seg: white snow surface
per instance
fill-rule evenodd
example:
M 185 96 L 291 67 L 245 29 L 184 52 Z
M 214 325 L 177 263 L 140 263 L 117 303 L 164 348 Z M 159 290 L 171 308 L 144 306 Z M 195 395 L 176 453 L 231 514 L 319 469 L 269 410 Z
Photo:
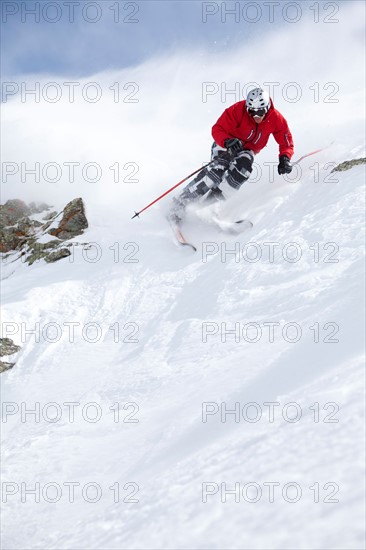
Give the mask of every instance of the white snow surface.
M 112 548 L 353 549 L 363 548 L 363 332 L 363 166 L 331 175 L 332 183 L 315 183 L 308 173 L 299 183 L 286 183 L 278 177 L 274 184 L 247 185 L 242 202 L 226 203 L 224 215 L 251 217 L 255 227 L 237 236 L 220 234 L 189 213 L 186 233 L 198 246 L 197 253 L 176 246 L 158 208 L 139 220 L 119 221 L 98 228 L 93 222 L 80 241 L 97 243 L 88 251 L 79 245 L 71 258 L 49 265 L 38 261 L 30 267 L 15 262 L 14 273 L 3 281 L 3 325 L 21 347 L 15 368 L 3 374 L 3 482 L 11 493 L 3 505 L 3 542 L 5 548 L 92 549 Z M 212 414 L 203 420 L 204 406 L 213 412 L 221 410 L 223 402 L 230 411 L 240 406 L 241 416 Z M 231 330 L 240 323 L 239 342 L 231 332 L 223 342 L 221 323 Z M 244 492 L 224 497 L 221 484 Z M 40 502 L 24 490 L 33 488 L 39 482 Z M 74 503 L 69 501 L 69 482 L 76 482 Z M 33 408 L 40 406 L 39 419 L 21 410 Z M 135 489 L 137 502 L 122 502 Z M 249 261 L 258 248 L 263 254 L 257 262 Z M 269 322 L 276 323 L 272 343 L 269 337 Z M 212 492 L 204 503 L 203 492 L 208 483 Z M 267 243 L 278 243 L 271 259 Z M 118 503 L 110 486 L 121 488 Z M 96 486 L 102 492 L 97 502 L 87 502 L 96 495 Z M 274 403 L 272 423 L 266 403 Z M 273 499 L 270 503 L 269 483 L 275 483 Z M 73 422 L 68 403 L 76 403 Z M 315 323 L 319 324 L 319 342 L 315 342 Z M 300 249 L 301 259 L 289 262 Z M 236 248 L 239 254 L 220 254 Z M 204 327 L 211 331 L 204 341 Z M 70 322 L 76 324 L 71 338 Z M 100 420 L 92 422 L 99 410 Z
M 54 264 L 35 262 L 31 267 L 18 260 L 2 264 L 2 334 L 22 346 L 13 369 L 1 374 L 3 410 L 2 542 L 5 549 L 129 549 L 356 550 L 364 548 L 364 256 L 364 164 L 342 173 L 330 173 L 336 163 L 364 156 L 363 93 L 363 3 L 348 2 L 338 25 L 289 25 L 285 30 L 266 35 L 249 52 L 247 47 L 220 55 L 205 51 L 168 54 L 131 69 L 94 75 L 84 81 L 98 81 L 104 88 L 100 103 L 22 103 L 18 97 L 4 105 L 4 160 L 29 163 L 98 162 L 103 169 L 102 181 L 92 184 L 82 180 L 77 168 L 75 182 L 66 181 L 66 170 L 58 183 L 21 181 L 20 174 L 4 183 L 2 203 L 11 198 L 45 201 L 59 213 L 69 200 L 82 195 L 90 228 L 74 241 L 73 255 Z M 268 161 L 276 164 L 278 149 L 273 139 L 255 160 L 262 171 L 222 208 L 224 219 L 250 218 L 255 227 L 237 236 L 220 233 L 190 211 L 184 233 L 197 245 L 198 252 L 178 247 L 164 218 L 169 198 L 132 221 L 130 216 L 206 160 L 211 146 L 210 126 L 235 97 L 217 95 L 202 101 L 202 83 L 213 82 L 233 90 L 236 82 L 258 82 L 297 82 L 303 93 L 298 102 L 284 100 L 282 85 L 276 88 L 275 105 L 288 120 L 295 139 L 295 159 L 315 149 L 333 144 L 318 155 L 303 160 L 299 177 L 269 179 Z M 140 88 L 139 104 L 115 103 L 108 87 L 116 83 L 137 82 Z M 114 182 L 110 167 L 118 161 L 124 179 L 130 172 L 125 163 L 138 164 L 137 182 Z M 37 81 L 69 82 L 72 77 L 36 77 Z M 320 100 L 314 101 L 315 83 L 319 85 Z M 325 100 L 336 89 L 335 102 Z

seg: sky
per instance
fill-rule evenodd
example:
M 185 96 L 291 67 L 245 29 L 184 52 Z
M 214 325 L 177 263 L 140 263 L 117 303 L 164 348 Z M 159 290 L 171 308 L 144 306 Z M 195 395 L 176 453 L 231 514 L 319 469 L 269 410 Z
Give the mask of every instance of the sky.
M 318 34 L 325 26 L 339 28 L 348 10 L 353 10 L 352 2 L 311 2 L 304 0 L 293 2 L 278 1 L 260 2 L 173 0 L 112 1 L 104 0 L 98 2 L 57 0 L 53 2 L 39 1 L 2 1 L 2 78 L 18 76 L 22 74 L 65 74 L 80 77 L 107 70 L 116 70 L 132 66 L 162 54 L 169 55 L 176 51 L 187 50 L 210 52 L 216 54 L 224 52 L 228 55 L 243 44 L 247 45 L 247 55 L 251 56 L 266 34 L 302 24 L 305 20 L 313 23 L 311 32 Z
M 2 2 L 2 202 L 11 198 L 59 203 L 80 196 L 99 206 L 104 203 L 111 209 L 126 203 L 126 196 L 140 202 L 154 197 L 209 160 L 212 126 L 225 108 L 242 99 L 252 87 L 260 85 L 269 91 L 275 105 L 287 119 L 295 140 L 295 157 L 332 144 L 327 160 L 336 162 L 362 152 L 364 145 L 364 3 L 356 1 L 342 2 L 153 2 Z M 258 163 L 277 162 L 278 149 L 273 139 L 258 157 Z

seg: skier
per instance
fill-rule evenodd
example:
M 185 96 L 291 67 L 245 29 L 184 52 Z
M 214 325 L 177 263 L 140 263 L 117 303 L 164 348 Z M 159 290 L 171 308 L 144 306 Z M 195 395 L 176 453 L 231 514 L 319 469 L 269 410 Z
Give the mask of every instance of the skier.
M 209 193 L 206 197 L 211 200 L 220 200 L 229 198 L 239 190 L 243 184 L 250 177 L 255 154 L 259 153 L 266 145 L 272 133 L 279 146 L 279 158 L 278 171 L 279 175 L 288 174 L 293 170 L 290 161 L 293 154 L 293 139 L 286 120 L 275 108 L 269 94 L 261 88 L 255 88 L 248 93 L 246 100 L 239 101 L 224 111 L 212 128 L 212 134 L 214 141 L 211 151 L 211 158 L 212 164 L 200 171 L 194 180 L 187 185 L 179 196 L 173 199 L 173 205 L 168 215 L 169 220 L 176 223 L 180 223 L 184 215 L 186 205 Z

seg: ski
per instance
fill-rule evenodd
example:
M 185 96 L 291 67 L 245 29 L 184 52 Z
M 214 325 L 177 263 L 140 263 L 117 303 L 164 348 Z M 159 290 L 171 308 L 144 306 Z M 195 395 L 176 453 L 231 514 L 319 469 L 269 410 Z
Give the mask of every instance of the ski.
M 170 226 L 177 241 L 181 246 L 189 247 L 190 248 L 195 252 L 197 251 L 197 248 L 191 243 L 186 240 L 181 230 L 181 228 L 179 224 L 172 221 L 169 221 Z
M 234 221 L 225 220 L 220 218 L 217 216 L 211 216 L 210 220 L 206 219 L 202 221 L 210 223 L 221 231 L 228 234 L 237 235 L 253 227 L 253 223 L 249 220 L 245 219 L 241 219 Z M 181 219 L 177 217 L 172 219 L 167 217 L 168 222 L 172 230 L 174 236 L 178 244 L 192 249 L 195 253 L 197 249 L 195 245 L 187 240 L 184 235 L 181 228 Z

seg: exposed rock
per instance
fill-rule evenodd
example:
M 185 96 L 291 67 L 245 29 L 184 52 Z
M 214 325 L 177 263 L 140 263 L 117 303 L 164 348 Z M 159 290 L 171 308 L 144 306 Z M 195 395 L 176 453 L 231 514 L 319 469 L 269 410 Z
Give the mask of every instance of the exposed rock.
M 88 227 L 88 222 L 86 216 L 83 202 L 81 198 L 77 198 L 68 203 L 64 209 L 62 218 L 57 228 L 50 229 L 48 233 L 62 240 L 69 239 L 82 234 L 84 230 Z
M 12 339 L 8 338 L 0 338 L 0 357 L 11 355 L 18 352 L 21 348 L 20 346 L 15 345 Z
M 22 201 L 17 199 L 13 199 L 7 201 L 4 205 L 0 205 L 0 228 L 14 225 L 20 219 L 31 214 L 31 209 Z
M 44 221 L 48 221 L 53 219 L 57 214 L 57 211 L 52 211 L 52 212 L 47 214 L 47 215 L 42 218 Z
M 15 364 L 16 363 L 11 363 L 0 361 L 0 373 L 5 372 L 7 370 L 11 369 Z
M 12 355 L 18 352 L 22 347 L 15 345 L 13 341 L 9 338 L 0 338 L 0 357 Z M 0 373 L 4 372 L 12 368 L 16 363 L 12 363 L 0 361 Z
M 10 251 L 18 249 L 24 245 L 27 241 L 29 237 L 34 236 L 38 227 L 42 226 L 41 222 L 31 220 L 27 217 L 22 217 L 16 226 L 5 227 L 0 229 L 0 252 L 5 253 Z
M 53 219 L 50 220 L 43 224 L 43 232 L 46 232 L 48 228 L 52 225 L 53 221 Z
M 36 228 L 38 228 L 42 226 L 41 222 L 35 220 L 31 220 L 27 217 L 25 217 L 20 220 L 17 225 L 18 231 L 20 233 L 25 236 L 29 236 L 36 233 Z
M 0 253 L 4 253 L 8 252 L 12 250 L 16 250 L 21 244 L 24 244 L 25 240 L 20 238 L 17 228 L 12 226 L 13 227 L 8 227 L 0 229 Z
M 40 221 L 30 220 L 28 216 L 32 213 L 32 209 L 26 205 L 23 201 L 16 199 L 8 200 L 4 205 L 0 205 L 0 252 L 4 253 L 21 248 L 27 241 L 28 237 L 36 233 L 36 229 L 42 225 Z
M 345 171 L 350 169 L 354 166 L 366 163 L 366 158 L 360 158 L 358 159 L 348 160 L 341 163 L 332 170 L 331 173 L 338 171 Z
M 63 258 L 70 256 L 71 254 L 70 250 L 67 248 L 60 248 L 53 252 L 52 252 L 46 256 L 44 258 L 47 263 L 55 262 Z
M 52 211 L 43 217 L 43 222 L 30 219 L 31 214 L 43 212 L 52 208 L 44 203 L 31 203 L 28 207 L 23 201 L 16 199 L 11 200 L 0 206 L 0 251 L 3 260 L 16 253 L 17 257 L 31 265 L 36 261 L 42 259 L 49 263 L 54 262 L 71 255 L 71 252 L 64 246 L 73 246 L 63 241 L 81 234 L 88 225 L 83 202 L 80 197 L 69 202 L 61 212 Z M 56 238 L 45 243 L 37 243 L 38 239 L 44 240 L 50 234 Z M 57 220 L 60 216 L 57 228 Z
M 45 259 L 50 253 L 50 249 L 56 248 L 61 245 L 59 240 L 52 240 L 47 243 L 41 243 L 35 242 L 31 244 L 29 248 L 30 254 L 25 259 L 26 263 L 27 261 L 29 265 L 32 265 L 35 261 L 39 261 L 41 259 Z

